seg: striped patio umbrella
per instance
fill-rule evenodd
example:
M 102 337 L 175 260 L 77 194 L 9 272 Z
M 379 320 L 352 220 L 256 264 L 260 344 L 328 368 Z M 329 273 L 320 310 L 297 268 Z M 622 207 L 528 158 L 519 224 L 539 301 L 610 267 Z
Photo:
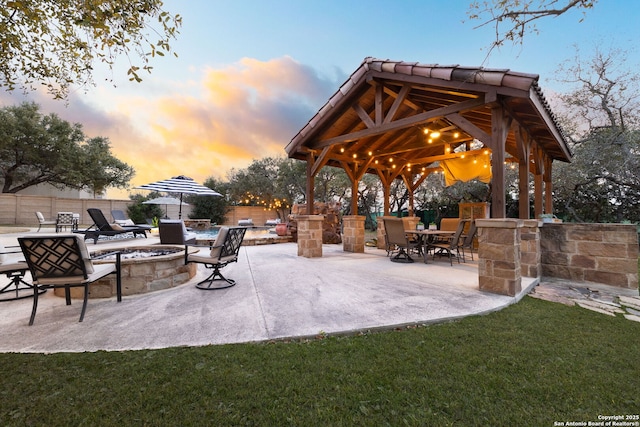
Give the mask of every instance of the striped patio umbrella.
M 143 185 L 134 188 L 152 191 L 180 194 L 180 201 L 179 218 L 181 218 L 182 204 L 182 200 L 183 194 L 187 194 L 209 196 L 222 196 L 221 194 L 215 191 L 210 188 L 195 182 L 192 178 L 181 175 L 172 178 Z

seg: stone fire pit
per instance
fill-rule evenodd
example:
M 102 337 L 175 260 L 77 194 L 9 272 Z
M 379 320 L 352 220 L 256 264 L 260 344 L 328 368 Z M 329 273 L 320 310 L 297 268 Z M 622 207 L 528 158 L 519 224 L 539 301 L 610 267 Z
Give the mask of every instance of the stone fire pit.
M 184 248 L 167 245 L 153 245 L 151 246 L 130 247 L 121 250 L 122 293 L 124 296 L 145 293 L 174 287 L 187 282 L 196 275 L 197 264 L 184 265 Z M 89 298 L 105 298 L 116 296 L 116 275 L 111 275 L 90 285 L 89 290 Z M 81 288 L 71 288 L 71 298 L 83 298 L 83 292 Z M 108 263 L 116 259 L 114 255 L 112 260 L 107 259 L 93 260 L 94 264 Z M 91 253 L 92 257 L 111 252 L 113 250 L 104 250 Z M 64 289 L 55 289 L 55 295 L 64 297 Z

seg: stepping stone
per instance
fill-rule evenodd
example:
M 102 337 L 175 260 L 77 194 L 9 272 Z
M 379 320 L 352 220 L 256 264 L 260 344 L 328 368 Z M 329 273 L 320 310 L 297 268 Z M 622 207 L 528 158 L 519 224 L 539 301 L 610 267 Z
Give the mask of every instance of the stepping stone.
M 635 309 L 640 310 L 640 298 L 623 296 L 621 295 L 619 298 L 620 304 Z
M 634 321 L 636 322 L 640 322 L 640 316 L 633 315 L 629 314 L 625 314 L 624 317 L 628 320 Z
M 640 316 L 640 310 L 636 310 L 628 307 L 625 307 L 627 312 L 628 313 L 632 315 Z
M 585 305 L 587 305 L 591 307 L 600 308 L 598 309 L 609 311 L 613 313 L 618 313 L 622 314 L 626 312 L 618 305 L 613 305 L 605 303 L 598 301 L 588 300 L 586 301 L 580 301 Z
M 600 313 L 609 315 L 615 317 L 615 313 L 611 311 L 599 308 L 592 305 L 587 304 L 586 301 L 581 301 L 575 300 L 576 304 L 581 307 L 590 310 Z

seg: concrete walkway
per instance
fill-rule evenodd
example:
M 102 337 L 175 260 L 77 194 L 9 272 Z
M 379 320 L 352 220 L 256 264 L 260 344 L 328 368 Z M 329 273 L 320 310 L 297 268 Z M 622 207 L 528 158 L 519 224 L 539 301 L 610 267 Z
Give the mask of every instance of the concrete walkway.
M 193 285 L 209 273 L 201 265 L 194 280 L 175 288 L 146 294 L 124 297 L 120 304 L 114 299 L 89 299 L 84 322 L 78 323 L 81 300 L 65 307 L 64 298 L 56 297 L 51 290 L 41 297 L 34 325 L 28 327 L 32 298 L 0 303 L 0 352 L 72 352 L 163 348 L 167 347 L 252 342 L 312 336 L 319 334 L 348 333 L 410 324 L 438 322 L 499 310 L 518 301 L 538 282 L 534 278 L 523 282 L 523 292 L 515 298 L 478 291 L 477 264 L 469 262 L 450 266 L 447 260 L 402 264 L 390 262 L 384 251 L 372 247 L 359 254 L 344 252 L 341 245 L 323 245 L 323 258 L 309 259 L 297 256 L 297 245 L 293 243 L 241 247 L 239 262 L 224 268 L 223 275 L 237 280 L 237 286 L 222 290 L 202 291 Z M 119 244 L 158 243 L 156 238 L 130 239 Z M 15 236 L 1 235 L 0 240 L 5 246 L 15 241 Z M 110 243 L 88 244 L 90 250 L 106 248 Z

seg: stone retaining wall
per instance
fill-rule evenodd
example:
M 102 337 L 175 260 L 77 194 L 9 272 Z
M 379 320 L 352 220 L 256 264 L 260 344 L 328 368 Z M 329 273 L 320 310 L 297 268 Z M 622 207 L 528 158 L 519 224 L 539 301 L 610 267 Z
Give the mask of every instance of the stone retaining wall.
M 619 224 L 588 224 L 566 223 L 558 224 L 546 223 L 541 226 L 541 264 L 543 276 L 561 278 L 569 280 L 600 283 L 618 287 L 636 289 L 638 285 L 638 237 L 635 225 Z

